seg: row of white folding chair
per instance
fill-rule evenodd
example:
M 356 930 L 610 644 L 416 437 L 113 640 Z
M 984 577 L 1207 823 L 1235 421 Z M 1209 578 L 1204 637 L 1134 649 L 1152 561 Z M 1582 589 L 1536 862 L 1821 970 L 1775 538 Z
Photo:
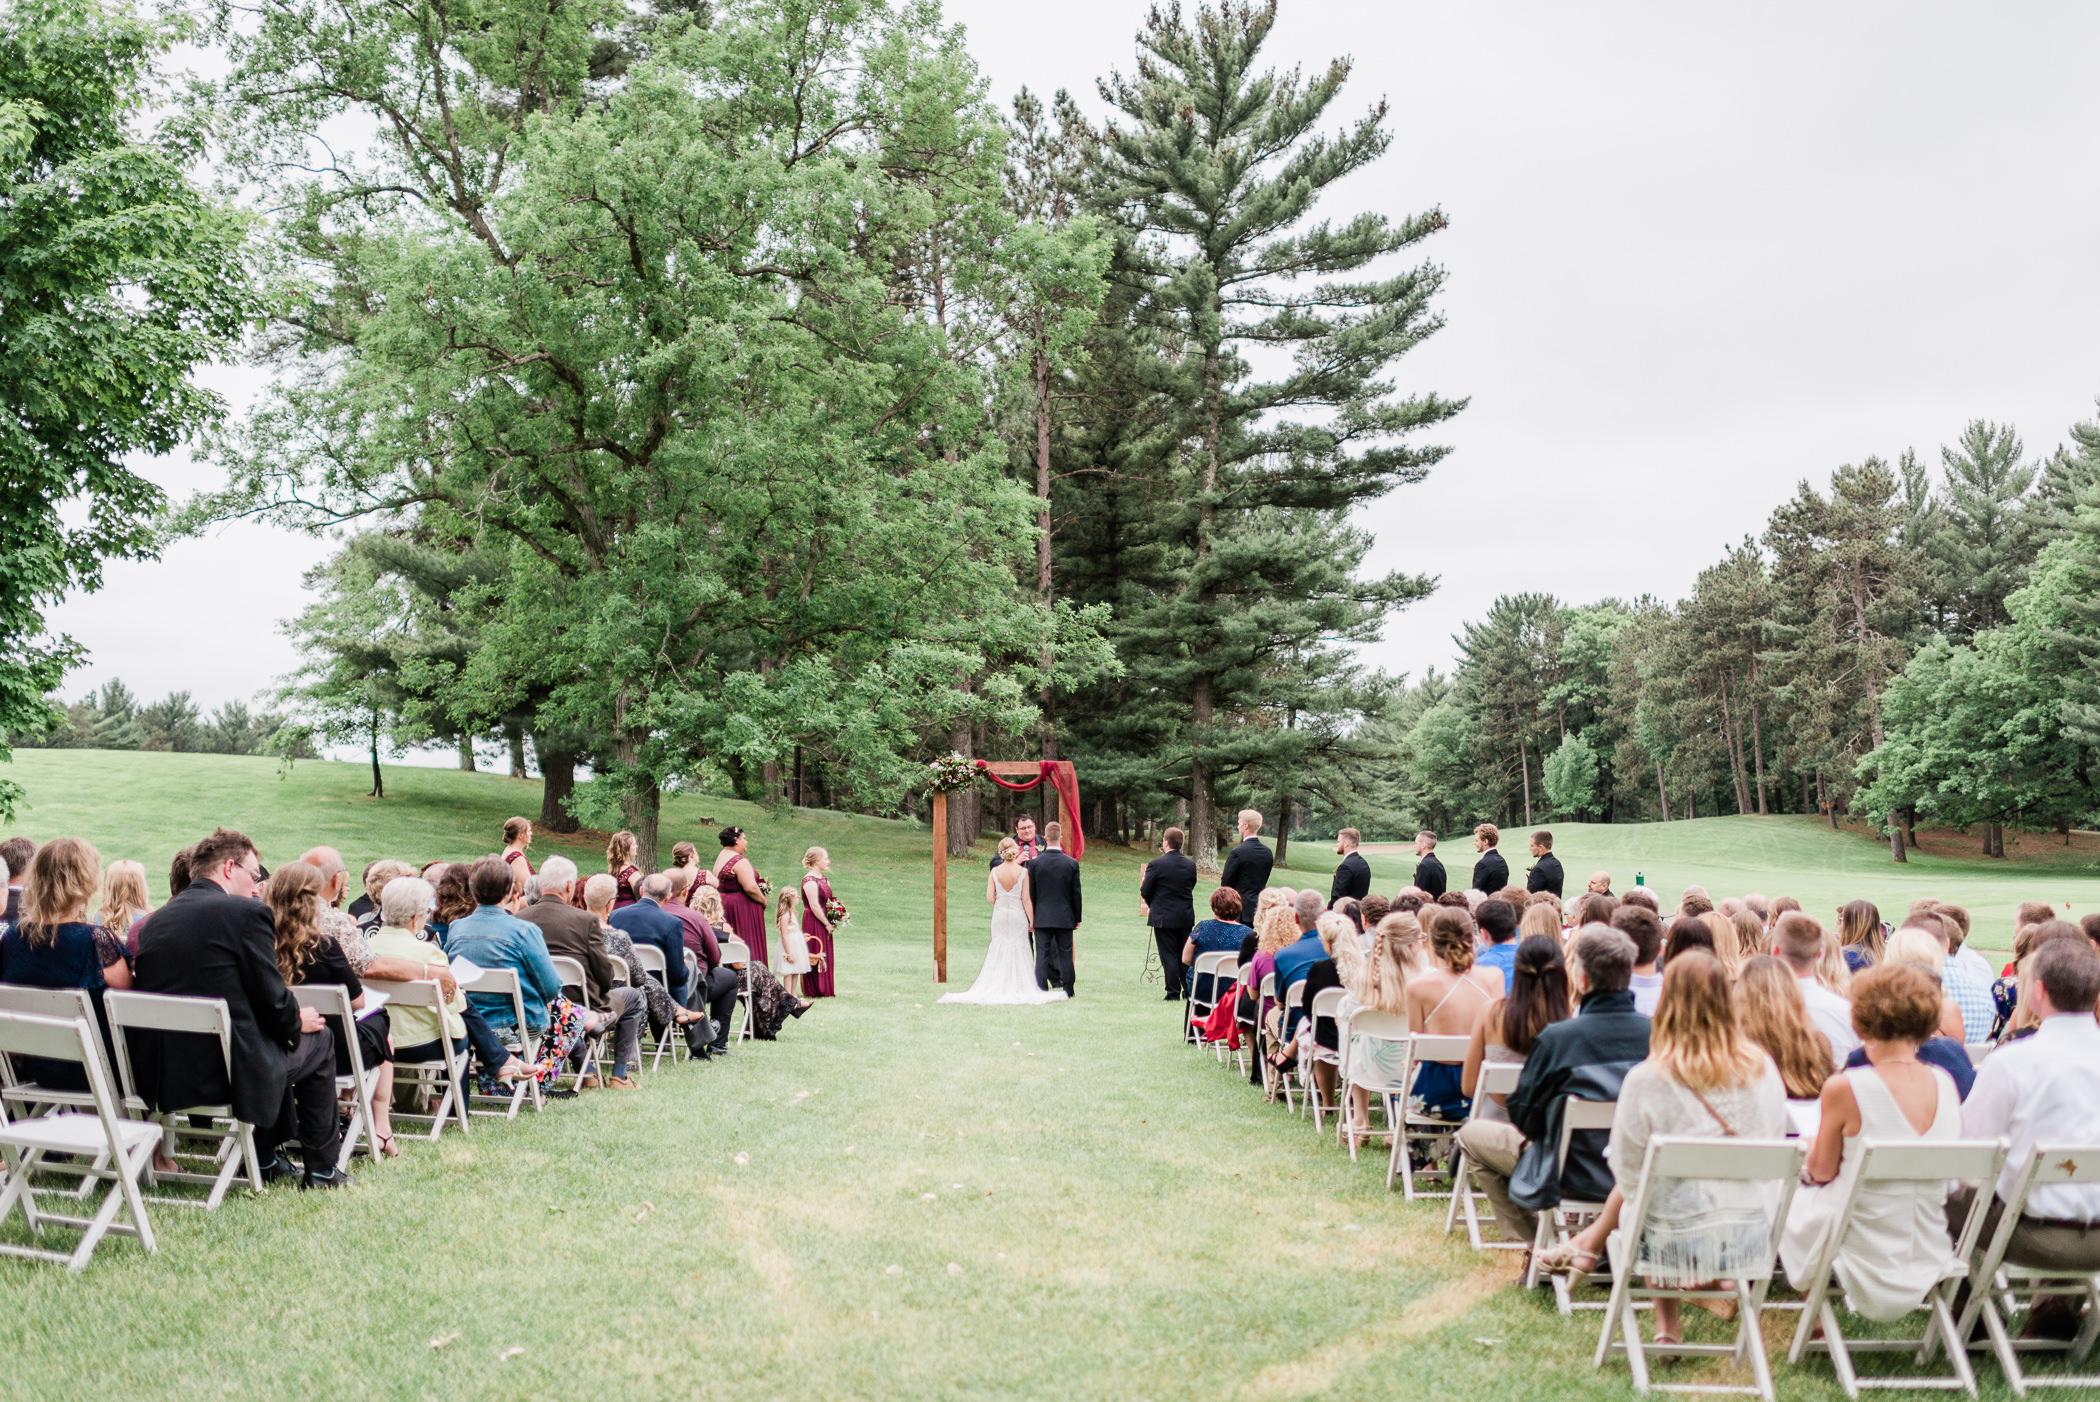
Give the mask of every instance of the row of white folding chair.
M 1200 1045 L 1199 1027 L 1215 1008 L 1223 981 L 1233 977 L 1237 968 L 1237 954 L 1229 951 L 1207 951 L 1198 955 L 1190 969 L 1190 996 L 1185 1008 L 1183 1039 L 1186 1044 Z M 1219 1044 L 1221 1062 L 1223 1044 Z
M 672 996 L 675 1004 L 675 991 L 669 987 L 668 962 L 661 948 L 647 942 L 635 942 L 633 948 L 637 961 L 642 968 L 645 978 L 652 975 Z M 658 1069 L 667 1053 L 676 1062 L 682 1049 L 683 1038 L 678 1035 L 678 1027 L 674 1017 L 672 1022 L 657 1030 L 654 1041 L 653 1058 L 648 1064 L 651 1071 Z
M 435 1094 L 429 1113 L 397 1112 L 395 1118 L 411 1122 L 429 1119 L 428 1140 L 438 1141 L 448 1122 L 455 1122 L 462 1133 L 469 1132 L 467 1057 L 455 1051 L 449 1036 L 437 1038 L 439 1059 L 431 1062 L 395 1062 L 397 1082 L 405 1078 L 422 1084 Z M 445 997 L 435 980 L 397 981 L 369 977 L 363 981 L 367 989 L 388 994 L 391 1006 L 423 1009 L 432 1016 L 442 1031 L 444 1024 Z M 347 1164 L 352 1145 L 346 1140 L 343 1163 Z M 358 1064 L 354 1035 L 351 1053 L 354 1066 Z
M 2038 1143 L 1982 1255 L 1967 1304 L 1956 1326 L 1957 1337 L 1967 1339 L 1980 1316 L 1989 1344 L 2014 1395 L 2023 1397 L 2029 1387 L 2100 1388 L 2100 1375 L 2031 1374 L 2022 1367 L 2021 1353 L 2064 1350 L 2071 1361 L 2084 1362 L 2100 1339 L 2100 1272 L 2055 1270 L 2017 1265 L 2006 1259 L 2014 1231 L 2032 1193 L 2041 1188 L 2100 1183 L 2100 1143 Z M 2013 1337 L 2007 1316 L 2024 1300 L 2030 1307 L 2037 1296 L 2083 1296 L 2086 1316 L 2077 1336 L 2069 1342 Z M 1988 1180 L 1977 1188 L 1978 1203 L 1987 1202 L 1993 1191 Z
M 101 1023 L 87 989 L 53 989 L 0 983 L 0 1010 L 68 1020 L 80 1019 L 99 1029 Z M 32 1118 L 67 1108 L 85 1110 L 93 1108 L 91 1092 L 44 1086 L 19 1076 L 11 1058 L 0 1055 L 0 1099 L 16 1107 L 18 1117 Z M 74 1195 L 83 1199 L 90 1194 L 98 1178 L 83 1174 Z M 114 1086 L 115 1078 L 105 1059 L 105 1071 Z M 44 1164 L 46 1173 L 57 1173 L 56 1165 Z M 95 1167 L 106 1166 L 98 1160 Z
M 1338 1133 L 1346 1143 L 1352 1162 L 1356 1159 L 1358 1137 L 1391 1137 L 1399 1120 L 1394 1111 L 1395 1097 L 1405 1098 L 1406 1081 L 1390 1082 L 1368 1072 L 1354 1057 L 1357 1040 L 1401 1044 L 1411 1036 L 1404 1015 L 1361 1009 L 1338 1028 L 1340 1048 L 1340 1091 L 1344 1107 L 1338 1123 Z M 1359 1087 L 1367 1093 L 1367 1114 L 1374 1111 L 1386 1119 L 1386 1129 L 1358 1128 L 1354 1120 L 1351 1091 Z M 1386 1187 L 1391 1189 L 1392 1177 L 1390 1161 Z
M 1401 1178 L 1405 1200 L 1443 1196 L 1416 1187 L 1412 1148 L 1416 1143 L 1432 1146 L 1432 1162 L 1449 1159 L 1454 1137 L 1463 1122 L 1444 1119 L 1413 1109 L 1415 1083 L 1420 1069 L 1429 1064 L 1462 1064 L 1469 1048 L 1470 1037 L 1417 1033 L 1409 1037 L 1401 1080 L 1403 1090 L 1395 1096 L 1400 1132 L 1392 1137 L 1392 1156 L 1387 1183 L 1389 1189 L 1396 1170 Z M 1424 1169 L 1433 1174 L 1448 1175 L 1449 1169 Z
M 1480 1203 L 1486 1199 L 1473 1178 L 1474 1166 L 1461 1141 L 1452 1174 L 1453 1187 L 1445 1225 L 1446 1236 L 1454 1231 L 1462 1217 L 1471 1246 L 1477 1250 L 1525 1250 L 1530 1244 L 1521 1240 L 1485 1239 L 1482 1233 Z M 1521 1078 L 1523 1062 L 1483 1062 L 1473 1098 L 1473 1104 L 1476 1114 L 1483 1099 L 1490 1096 L 1506 1097 L 1515 1090 Z
M 484 969 L 473 979 L 459 982 L 461 992 L 507 999 L 511 1006 L 511 1022 L 502 1035 L 507 1048 L 529 1067 L 538 1063 L 539 1038 L 531 1032 L 526 1020 L 520 975 L 514 968 Z M 468 1084 L 464 1098 L 468 1114 L 515 1119 L 521 1107 L 529 1102 L 537 1113 L 545 1108 L 537 1077 L 529 1074 L 513 1082 L 510 1093 L 486 1096 L 474 1093 Z M 466 1069 L 462 1061 L 460 1069 L 464 1075 Z
M 1322 1021 L 1336 1024 L 1337 1045 L 1339 1049 L 1341 1003 L 1346 995 L 1341 987 L 1322 989 L 1314 997 L 1305 1017 L 1312 1029 L 1312 1034 L 1300 1055 L 1300 1080 L 1311 1103 L 1315 1133 L 1324 1133 L 1324 1113 L 1326 1109 L 1313 1074 L 1314 1064 L 1318 1059 L 1318 1029 Z M 1339 1098 L 1339 1075 L 1337 1075 L 1337 1094 Z
M 1293 1014 L 1302 1014 L 1305 1007 L 1304 998 L 1305 980 L 1301 978 L 1288 985 L 1284 992 L 1278 1019 L 1278 1035 L 1286 1039 L 1281 1044 L 1272 1042 L 1264 1048 L 1264 1074 L 1269 1083 L 1269 1094 L 1282 1093 L 1288 1110 L 1295 1114 L 1300 1112 L 1295 1099 L 1296 1093 L 1306 1090 L 1306 1084 L 1296 1060 L 1280 1067 L 1274 1064 L 1274 1056 L 1279 1046 L 1288 1047 L 1293 1027 Z
M 1588 1201 L 1562 1196 L 1554 1205 L 1540 1210 L 1525 1279 L 1526 1290 L 1535 1288 L 1540 1274 L 1539 1262 L 1547 1251 L 1573 1235 L 1605 1210 L 1603 1200 Z M 1556 1181 L 1564 1183 L 1574 1134 L 1586 1132 L 1608 1135 L 1614 1126 L 1617 1101 L 1593 1101 L 1570 1096 L 1563 1101 L 1561 1128 L 1556 1150 Z M 1575 1302 L 1572 1295 L 1573 1279 L 1560 1273 L 1551 1277 L 1557 1311 L 1567 1317 L 1577 1310 L 1601 1309 L 1599 1304 Z M 1584 1277 L 1586 1284 L 1608 1285 L 1608 1278 L 1600 1271 Z
M 69 1253 L 0 1243 L 0 1254 L 61 1263 L 76 1272 L 84 1267 L 103 1237 L 111 1231 L 134 1236 L 149 1253 L 156 1247 L 140 1182 L 164 1133 L 161 1124 L 125 1117 L 107 1072 L 99 1031 L 91 1017 L 58 1018 L 0 1009 L 0 1065 L 15 1054 L 80 1065 L 86 1081 L 92 1114 L 70 1110 L 19 1119 L 0 1098 L 0 1165 L 4 1165 L 4 1187 L 0 1187 L 0 1222 L 6 1221 L 19 1206 L 31 1231 L 41 1237 L 46 1223 L 78 1228 L 82 1234 Z M 68 1170 L 109 1185 L 92 1218 L 55 1214 L 39 1207 L 31 1182 L 50 1152 L 94 1160 L 91 1168 L 69 1165 Z M 128 1222 L 116 1221 L 119 1210 L 128 1210 Z
M 551 960 L 565 994 L 573 993 L 571 1000 L 586 1019 L 590 1016 L 587 978 L 582 962 L 570 956 L 552 955 Z M 604 1044 L 613 1025 L 609 1022 L 594 1033 L 586 1032 L 582 1039 L 583 1058 L 576 1071 L 574 1089 L 580 1090 L 586 1076 L 603 1073 Z
M 227 1086 L 232 1087 L 231 1019 L 226 1000 L 113 989 L 105 991 L 103 1000 L 126 1110 L 143 1118 L 154 1114 L 140 1093 L 131 1060 L 130 1032 L 201 1036 L 217 1040 Z M 172 1158 L 188 1157 L 179 1151 L 180 1140 L 199 1138 L 215 1142 L 211 1172 L 154 1171 L 152 1182 L 181 1182 L 209 1185 L 206 1210 L 217 1210 L 236 1176 L 245 1167 L 251 1190 L 262 1191 L 260 1158 L 254 1140 L 255 1126 L 235 1119 L 230 1103 L 182 1107 L 159 1112 L 164 1151 Z M 193 1124 L 193 1116 L 207 1119 L 207 1126 Z M 184 1202 L 188 1200 L 155 1198 L 156 1202 Z
M 732 1017 L 741 1008 L 742 1020 L 733 1038 L 739 1042 L 751 1039 L 755 1036 L 751 1018 L 752 954 L 748 945 L 739 938 L 731 937 L 720 941 L 720 955 L 723 962 L 731 966 L 741 966 L 738 970 L 738 986 Z
M 346 989 L 340 985 L 304 985 L 291 988 L 300 1006 L 313 1009 L 324 1018 L 334 1018 L 340 1023 L 350 1071 L 336 1077 L 337 1090 L 351 1092 L 351 1118 L 342 1135 L 336 1168 L 348 1168 L 361 1137 L 376 1160 L 379 1151 L 374 1123 L 372 1100 L 384 1066 L 365 1067 L 355 1027 L 357 1015 Z M 373 992 L 388 991 L 386 983 L 374 980 Z M 389 991 L 390 1001 L 402 1001 Z

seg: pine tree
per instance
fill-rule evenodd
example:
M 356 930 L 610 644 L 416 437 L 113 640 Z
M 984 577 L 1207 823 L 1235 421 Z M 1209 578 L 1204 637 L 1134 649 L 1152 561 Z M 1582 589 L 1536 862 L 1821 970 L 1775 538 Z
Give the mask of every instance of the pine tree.
M 1950 623 L 1958 636 L 1967 637 L 2007 621 L 2006 598 L 2022 584 L 2039 545 L 2026 525 L 2025 497 L 2036 476 L 2036 468 L 2021 464 L 2022 445 L 2012 428 L 1975 419 L 1966 427 L 1957 447 L 1943 448 L 1944 522 L 1930 539 L 1929 550 L 1945 576 L 1945 587 L 1954 600 Z

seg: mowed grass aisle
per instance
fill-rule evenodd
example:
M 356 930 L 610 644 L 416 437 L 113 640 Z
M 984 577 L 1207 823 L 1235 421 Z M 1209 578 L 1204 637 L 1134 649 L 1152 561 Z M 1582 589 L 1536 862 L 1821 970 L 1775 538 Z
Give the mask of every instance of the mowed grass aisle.
M 1137 856 L 1096 846 L 1085 865 L 1091 918 L 1079 938 L 1079 1001 L 1043 1009 L 938 1008 L 930 978 L 926 835 L 898 824 L 820 814 L 770 820 L 741 803 L 678 799 L 664 835 L 713 842 L 698 817 L 750 823 L 758 865 L 778 880 L 811 842 L 829 846 L 855 919 L 840 947 L 842 997 L 723 1065 L 666 1067 L 633 1093 L 601 1092 L 365 1165 L 347 1193 L 233 1198 L 219 1214 L 161 1207 L 158 1256 L 113 1239 L 83 1276 L 0 1260 L 0 1354 L 10 1395 L 485 1397 L 1014 1398 L 1624 1398 L 1625 1370 L 1591 1371 L 1596 1315 L 1567 1322 L 1508 1284 L 1513 1261 L 1463 1250 L 1441 1235 L 1442 1203 L 1405 1204 L 1385 1191 L 1377 1155 L 1358 1163 L 1173 1036 L 1173 1013 L 1139 977 L 1144 938 L 1134 905 Z M 72 832 L 164 870 L 171 850 L 217 821 L 244 826 L 274 865 L 319 839 L 342 845 L 354 868 L 380 854 L 460 857 L 488 850 L 504 815 L 537 811 L 536 785 L 439 771 L 389 770 L 387 802 L 364 800 L 357 766 L 304 765 L 282 782 L 265 761 L 77 752 L 20 756 L 36 806 L 17 826 L 41 837 Z M 984 947 L 981 862 L 954 866 L 951 979 L 966 986 Z M 1840 1397 L 1822 1369 L 1781 1377 L 1787 1397 Z

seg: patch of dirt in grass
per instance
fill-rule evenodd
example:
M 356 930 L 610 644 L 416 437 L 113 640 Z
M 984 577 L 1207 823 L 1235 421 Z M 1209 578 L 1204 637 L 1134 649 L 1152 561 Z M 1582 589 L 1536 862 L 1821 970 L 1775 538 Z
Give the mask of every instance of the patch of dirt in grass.
M 1307 1396 L 1326 1390 L 1345 1372 L 1375 1354 L 1434 1332 L 1481 1305 L 1488 1297 L 1508 1286 L 1513 1273 L 1506 1262 L 1484 1261 L 1462 1277 L 1413 1302 L 1393 1318 L 1334 1341 L 1299 1358 L 1268 1366 L 1252 1378 L 1239 1395 L 1251 1402 Z

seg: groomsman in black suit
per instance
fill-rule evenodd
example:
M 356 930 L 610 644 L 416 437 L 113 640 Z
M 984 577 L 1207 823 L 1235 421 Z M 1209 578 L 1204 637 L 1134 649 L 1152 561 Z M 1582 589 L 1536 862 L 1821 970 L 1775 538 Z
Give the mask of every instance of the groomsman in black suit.
M 1165 1000 L 1179 1001 L 1185 996 L 1182 953 L 1195 923 L 1193 893 L 1198 874 L 1196 864 L 1183 853 L 1185 834 L 1179 827 L 1167 827 L 1162 838 L 1162 854 L 1146 865 L 1140 889 L 1142 912 L 1154 934 L 1166 983 Z
M 1263 816 L 1256 810 L 1246 809 L 1237 814 L 1238 833 L 1242 841 L 1229 852 L 1218 884 L 1236 890 L 1242 898 L 1242 919 L 1251 924 L 1258 905 L 1260 893 L 1268 883 L 1274 864 L 1273 852 L 1256 837 L 1263 824 Z
M 1482 823 L 1475 827 L 1476 851 L 1481 854 L 1473 869 L 1472 888 L 1491 895 L 1507 887 L 1509 882 L 1509 869 L 1506 861 L 1498 851 L 1499 829 L 1491 823 Z
M 1328 906 L 1332 909 L 1345 899 L 1355 899 L 1359 901 L 1369 893 L 1371 876 L 1367 861 L 1357 850 L 1360 843 L 1360 832 L 1353 828 L 1344 828 L 1339 832 L 1335 851 L 1343 857 L 1334 874 Z
M 1528 875 L 1527 892 L 1549 892 L 1557 897 L 1563 895 L 1564 873 L 1561 863 L 1552 853 L 1553 840 L 1550 831 L 1539 831 L 1532 834 L 1530 850 L 1535 862 Z
M 1073 940 L 1082 918 L 1082 896 L 1079 864 L 1061 850 L 1061 825 L 1053 821 L 1043 826 L 1044 848 L 1029 865 L 1036 946 L 1036 977 L 1039 988 L 1047 991 L 1054 986 L 1062 987 L 1068 998 L 1074 996 Z
M 1418 833 L 1414 849 L 1419 860 L 1412 884 L 1431 898 L 1442 895 L 1447 890 L 1447 878 L 1445 870 L 1435 851 L 1438 840 L 1435 833 L 1425 830 Z

